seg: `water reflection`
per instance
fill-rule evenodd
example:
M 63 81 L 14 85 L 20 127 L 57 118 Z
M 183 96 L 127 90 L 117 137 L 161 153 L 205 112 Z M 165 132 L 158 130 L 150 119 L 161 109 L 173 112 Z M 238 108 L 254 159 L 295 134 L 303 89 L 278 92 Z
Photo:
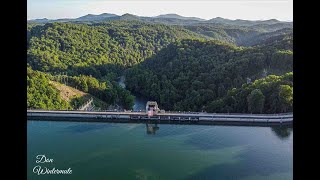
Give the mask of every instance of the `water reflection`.
M 280 139 L 287 139 L 291 134 L 293 130 L 291 126 L 272 126 L 274 127 L 270 127 L 273 133 Z M 159 129 L 158 123 L 153 123 L 147 122 L 146 125 L 146 133 L 149 134 L 155 135 L 156 133 Z M 204 142 L 197 138 L 202 135 L 201 131 L 211 127 L 209 126 L 199 126 L 198 128 L 197 126 L 198 133 L 197 133 L 189 139 L 188 140 L 188 141 L 193 142 L 199 142 L 197 143 Z M 189 134 L 192 132 L 194 132 L 193 128 L 190 128 L 190 131 L 188 131 L 189 129 L 184 127 L 183 125 L 179 125 L 172 129 L 174 131 L 176 135 L 179 134 Z M 161 133 L 159 137 L 164 136 L 168 136 L 172 135 L 172 132 L 171 131 L 167 132 L 168 131 L 163 131 L 163 133 Z M 216 146 L 219 144 L 213 143 L 212 144 L 212 145 Z M 236 141 L 236 138 L 232 140 Z M 190 126 L 193 127 L 195 126 Z
M 284 126 L 274 126 L 276 127 L 271 127 L 272 132 L 274 132 L 276 136 L 280 138 L 281 139 L 286 139 L 290 136 L 292 131 L 292 127 Z
M 159 130 L 158 124 L 157 123 L 153 124 L 146 123 L 146 133 L 149 134 L 155 135 L 157 130 Z
M 66 132 L 79 133 L 84 133 L 92 131 L 94 131 L 106 128 L 112 127 L 114 125 L 108 124 L 95 124 L 85 123 L 81 123 L 83 124 L 78 124 L 65 127 L 62 131 Z

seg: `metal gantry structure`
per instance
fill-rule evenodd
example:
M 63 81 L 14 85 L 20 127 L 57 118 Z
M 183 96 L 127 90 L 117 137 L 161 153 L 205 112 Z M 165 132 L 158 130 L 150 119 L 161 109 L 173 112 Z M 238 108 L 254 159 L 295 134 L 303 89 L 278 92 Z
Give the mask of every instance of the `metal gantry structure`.
M 95 107 L 93 103 L 93 98 L 90 98 L 88 101 L 81 106 L 80 107 L 78 110 L 85 111 L 90 111 L 94 110 L 94 106 Z

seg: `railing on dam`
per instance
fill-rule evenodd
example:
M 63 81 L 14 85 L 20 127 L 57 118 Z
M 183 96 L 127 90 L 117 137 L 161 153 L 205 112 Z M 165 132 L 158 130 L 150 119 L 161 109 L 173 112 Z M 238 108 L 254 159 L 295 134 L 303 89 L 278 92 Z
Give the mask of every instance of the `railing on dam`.
M 293 112 L 284 113 L 266 114 L 258 114 L 240 113 L 209 113 L 204 111 L 202 112 L 181 111 L 166 111 L 163 113 L 157 113 L 160 114 L 189 114 L 187 115 L 193 114 L 198 115 L 196 114 L 206 115 L 204 114 L 213 115 L 246 115 L 263 116 L 280 116 L 289 115 L 293 115 Z M 135 110 L 137 111 L 131 110 L 122 110 L 124 111 L 116 110 L 97 110 L 93 111 L 89 111 L 93 113 L 98 112 L 104 112 L 123 113 L 131 113 L 129 112 L 138 113 L 146 113 L 145 111 L 141 110 Z M 75 112 L 79 112 L 79 110 L 55 110 L 37 109 L 32 109 L 28 108 L 27 111 L 43 111 L 58 112 L 62 111 Z M 85 112 L 87 111 L 83 111 L 81 112 Z

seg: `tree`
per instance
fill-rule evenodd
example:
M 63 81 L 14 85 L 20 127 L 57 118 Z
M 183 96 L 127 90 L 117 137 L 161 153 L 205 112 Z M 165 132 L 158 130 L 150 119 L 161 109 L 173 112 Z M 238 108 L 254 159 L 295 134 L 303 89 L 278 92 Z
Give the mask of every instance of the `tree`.
M 281 85 L 279 89 L 279 93 L 280 107 L 281 112 L 285 112 L 289 109 L 292 109 L 293 97 L 293 88 L 288 85 Z
M 218 88 L 218 96 L 221 97 L 225 95 L 227 91 L 226 90 L 223 84 L 220 84 Z
M 263 111 L 265 99 L 265 97 L 261 91 L 260 89 L 255 89 L 248 95 L 247 99 L 248 103 L 248 111 L 251 113 L 262 113 Z

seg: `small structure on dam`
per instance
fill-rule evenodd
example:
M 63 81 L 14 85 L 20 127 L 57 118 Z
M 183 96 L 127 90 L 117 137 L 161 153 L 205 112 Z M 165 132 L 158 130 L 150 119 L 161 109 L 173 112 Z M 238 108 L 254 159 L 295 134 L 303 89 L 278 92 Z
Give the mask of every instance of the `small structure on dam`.
M 156 101 L 148 101 L 146 104 L 146 113 L 147 113 L 149 117 L 154 115 L 158 115 L 157 114 L 160 110 Z

